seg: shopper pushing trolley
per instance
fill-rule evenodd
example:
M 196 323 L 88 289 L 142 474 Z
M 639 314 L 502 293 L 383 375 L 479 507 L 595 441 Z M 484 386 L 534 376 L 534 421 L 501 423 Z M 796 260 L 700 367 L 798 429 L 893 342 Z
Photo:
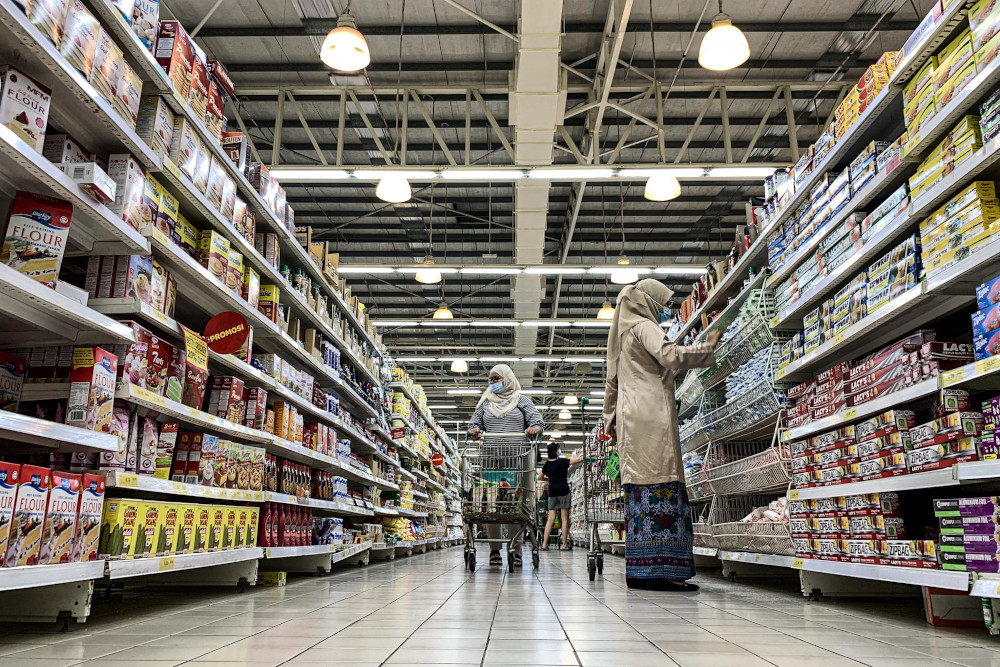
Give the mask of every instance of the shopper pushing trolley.
M 645 279 L 623 289 L 617 299 L 614 318 L 609 334 L 606 391 L 603 414 L 606 433 L 615 437 L 620 459 L 622 486 L 625 498 L 626 581 L 629 588 L 675 591 L 698 590 L 697 585 L 686 583 L 695 573 L 693 554 L 693 528 L 682 463 L 674 385 L 677 371 L 712 366 L 715 362 L 713 351 L 721 335 L 718 331 L 708 332 L 705 343 L 689 346 L 674 345 L 659 326 L 659 319 L 673 292 L 654 279 Z
M 532 546 L 533 566 L 538 567 L 538 551 L 535 510 L 535 474 L 537 455 L 535 440 L 542 433 L 543 419 L 531 399 L 522 394 L 520 384 L 509 365 L 493 366 L 489 374 L 489 383 L 468 425 L 469 439 L 462 458 L 463 493 L 463 519 L 466 535 L 465 557 L 471 571 L 475 571 L 475 547 L 477 531 L 484 527 L 490 547 L 490 565 L 503 565 L 500 547 L 506 543 L 509 571 L 522 565 L 522 544 L 526 533 Z M 507 538 L 501 537 L 501 530 L 506 525 Z

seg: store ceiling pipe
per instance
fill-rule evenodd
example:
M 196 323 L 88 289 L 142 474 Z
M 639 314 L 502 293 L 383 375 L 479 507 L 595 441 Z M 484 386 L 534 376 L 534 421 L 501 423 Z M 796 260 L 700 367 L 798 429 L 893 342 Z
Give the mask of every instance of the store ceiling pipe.
M 545 2 L 521 2 L 518 49 L 514 70 L 510 75 L 509 120 L 514 129 L 515 164 L 522 166 L 552 165 L 553 161 L 556 128 L 562 122 L 566 105 L 566 74 L 560 67 L 562 0 L 549 0 Z M 539 263 L 543 261 L 544 239 L 548 210 L 550 183 L 546 181 L 516 183 L 514 195 L 515 240 L 514 263 Z M 544 277 L 527 275 L 512 277 L 512 298 L 515 318 L 538 318 L 544 291 Z M 537 329 L 526 327 L 515 330 L 515 354 L 527 357 L 535 352 Z M 512 369 L 526 387 L 531 385 L 535 362 L 516 362 Z

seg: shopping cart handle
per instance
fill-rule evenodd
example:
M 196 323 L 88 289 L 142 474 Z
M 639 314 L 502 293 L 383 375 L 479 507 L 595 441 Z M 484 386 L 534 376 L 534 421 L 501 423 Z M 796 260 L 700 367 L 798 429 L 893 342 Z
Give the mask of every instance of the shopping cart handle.
M 524 432 L 507 432 L 503 433 L 481 433 L 476 436 L 468 435 L 467 437 L 475 439 L 488 438 L 522 438 L 526 437 Z

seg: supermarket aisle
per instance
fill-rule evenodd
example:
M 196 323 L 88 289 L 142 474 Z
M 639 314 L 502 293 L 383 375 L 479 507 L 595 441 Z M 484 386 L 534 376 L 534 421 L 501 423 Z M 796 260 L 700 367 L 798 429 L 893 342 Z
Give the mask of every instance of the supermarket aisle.
M 397 664 L 540 665 L 681 665 L 685 667 L 795 667 L 1000 665 L 1000 644 L 981 632 L 934 629 L 913 616 L 913 603 L 808 603 L 789 587 L 730 584 L 712 573 L 698 577 L 703 589 L 697 594 L 629 593 L 623 586 L 623 560 L 608 557 L 605 581 L 587 582 L 583 550 L 548 554 L 537 576 L 529 569 L 515 572 L 481 570 L 472 576 L 461 567 L 461 550 L 451 549 L 314 579 L 300 579 L 283 589 L 261 589 L 245 594 L 210 592 L 185 596 L 174 593 L 129 600 L 114 613 L 100 609 L 88 623 L 70 634 L 20 632 L 3 636 L 1 666 L 132 665 L 147 667 L 174 665 L 313 665 L 332 663 L 359 665 Z

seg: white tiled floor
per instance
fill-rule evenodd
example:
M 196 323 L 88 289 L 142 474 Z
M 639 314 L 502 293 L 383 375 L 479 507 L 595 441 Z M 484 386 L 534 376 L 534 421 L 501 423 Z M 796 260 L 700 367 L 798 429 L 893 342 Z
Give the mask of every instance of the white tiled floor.
M 87 623 L 60 634 L 53 626 L 5 627 L 0 649 L 0 666 L 30 667 L 84 665 L 163 667 L 185 664 L 195 667 L 430 664 L 463 665 L 529 665 L 733 667 L 934 667 L 939 666 L 1000 667 L 1000 642 L 980 631 L 934 628 L 923 623 L 917 601 L 805 601 L 794 586 L 779 582 L 729 583 L 709 571 L 697 577 L 702 590 L 693 594 L 630 592 L 624 587 L 623 560 L 608 555 L 604 577 L 592 583 L 587 580 L 584 551 L 545 553 L 539 571 L 528 568 L 513 573 L 482 567 L 472 575 L 463 567 L 461 550 L 457 548 L 339 572 L 325 578 L 295 578 L 286 588 L 257 588 L 244 593 L 220 590 L 153 590 L 95 601 L 95 613 Z

